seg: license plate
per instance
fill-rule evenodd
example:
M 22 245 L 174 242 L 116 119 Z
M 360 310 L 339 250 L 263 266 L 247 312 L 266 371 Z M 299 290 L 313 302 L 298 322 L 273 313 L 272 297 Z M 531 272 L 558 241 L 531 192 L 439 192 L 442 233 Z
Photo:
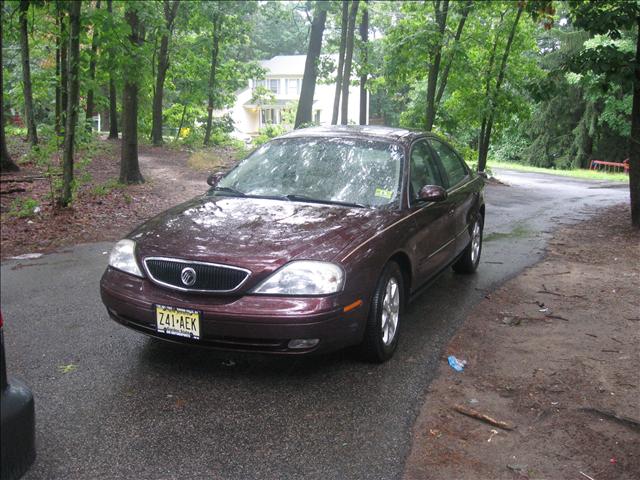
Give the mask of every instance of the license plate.
M 200 339 L 200 324 L 199 326 L 200 314 L 198 311 L 175 307 L 156 305 L 156 317 L 157 331 L 161 333 L 195 339 Z

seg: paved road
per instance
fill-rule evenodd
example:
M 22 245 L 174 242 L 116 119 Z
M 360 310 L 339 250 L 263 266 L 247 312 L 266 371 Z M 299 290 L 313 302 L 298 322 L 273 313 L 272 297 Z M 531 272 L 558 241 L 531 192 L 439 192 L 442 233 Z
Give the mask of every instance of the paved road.
M 286 359 L 258 356 L 230 355 L 165 346 L 115 324 L 107 316 L 99 300 L 98 283 L 107 259 L 108 244 L 91 244 L 32 260 L 3 262 L 1 295 L 9 370 L 32 386 L 36 397 L 38 458 L 26 479 L 161 478 L 252 478 L 385 479 L 400 477 L 410 445 L 411 429 L 425 390 L 431 380 L 443 347 L 484 293 L 540 259 L 550 231 L 559 224 L 582 220 L 600 206 L 628 201 L 628 190 L 619 186 L 541 175 L 502 171 L 498 176 L 511 186 L 488 186 L 486 244 L 479 273 L 472 277 L 446 273 L 407 310 L 399 350 L 390 362 L 377 366 L 360 362 L 350 351 L 314 359 Z

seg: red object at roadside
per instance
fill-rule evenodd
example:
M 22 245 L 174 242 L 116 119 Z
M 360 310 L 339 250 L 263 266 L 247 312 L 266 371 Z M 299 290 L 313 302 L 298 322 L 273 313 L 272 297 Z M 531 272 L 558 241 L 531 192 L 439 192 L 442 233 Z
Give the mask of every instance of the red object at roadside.
M 608 171 L 612 170 L 622 169 L 624 173 L 629 173 L 629 159 L 626 159 L 622 162 L 611 162 L 599 160 L 591 160 L 590 166 L 590 170 L 596 170 L 603 169 Z

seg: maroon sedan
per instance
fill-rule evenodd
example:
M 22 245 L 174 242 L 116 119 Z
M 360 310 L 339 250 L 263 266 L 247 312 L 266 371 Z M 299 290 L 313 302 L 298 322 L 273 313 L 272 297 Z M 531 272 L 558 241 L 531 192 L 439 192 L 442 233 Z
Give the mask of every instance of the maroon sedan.
M 368 127 L 320 127 L 294 131 L 262 145 L 226 175 L 209 176 L 209 192 L 167 211 L 144 223 L 115 245 L 101 283 L 101 295 L 111 317 L 125 326 L 164 340 L 233 350 L 294 354 L 328 351 L 359 344 L 366 357 L 377 362 L 389 359 L 397 346 L 404 304 L 422 287 L 450 265 L 458 272 L 474 273 L 480 258 L 484 214 L 483 181 L 446 142 L 432 135 L 399 129 Z

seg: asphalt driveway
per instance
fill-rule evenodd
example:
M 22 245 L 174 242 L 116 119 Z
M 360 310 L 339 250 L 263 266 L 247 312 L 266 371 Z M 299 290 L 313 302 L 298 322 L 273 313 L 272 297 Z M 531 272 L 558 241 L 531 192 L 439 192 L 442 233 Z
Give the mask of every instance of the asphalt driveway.
M 364 364 L 350 350 L 318 358 L 302 359 L 219 353 L 164 345 L 122 327 L 109 319 L 99 299 L 99 282 L 111 244 L 90 244 L 30 260 L 10 260 L 1 265 L 1 295 L 9 373 L 22 378 L 32 387 L 36 401 L 37 429 L 37 460 L 25 479 L 139 478 L 144 479 L 195 478 L 262 478 L 383 479 L 400 477 L 409 447 L 413 422 L 446 342 L 461 325 L 468 310 L 490 290 L 542 257 L 548 233 L 559 224 L 581 220 L 600 207 L 628 201 L 628 187 L 552 176 L 502 171 L 498 176 L 511 186 L 489 186 L 484 250 L 478 274 L 468 277 L 447 272 L 409 308 L 403 323 L 399 348 L 391 362 L 381 365 Z

